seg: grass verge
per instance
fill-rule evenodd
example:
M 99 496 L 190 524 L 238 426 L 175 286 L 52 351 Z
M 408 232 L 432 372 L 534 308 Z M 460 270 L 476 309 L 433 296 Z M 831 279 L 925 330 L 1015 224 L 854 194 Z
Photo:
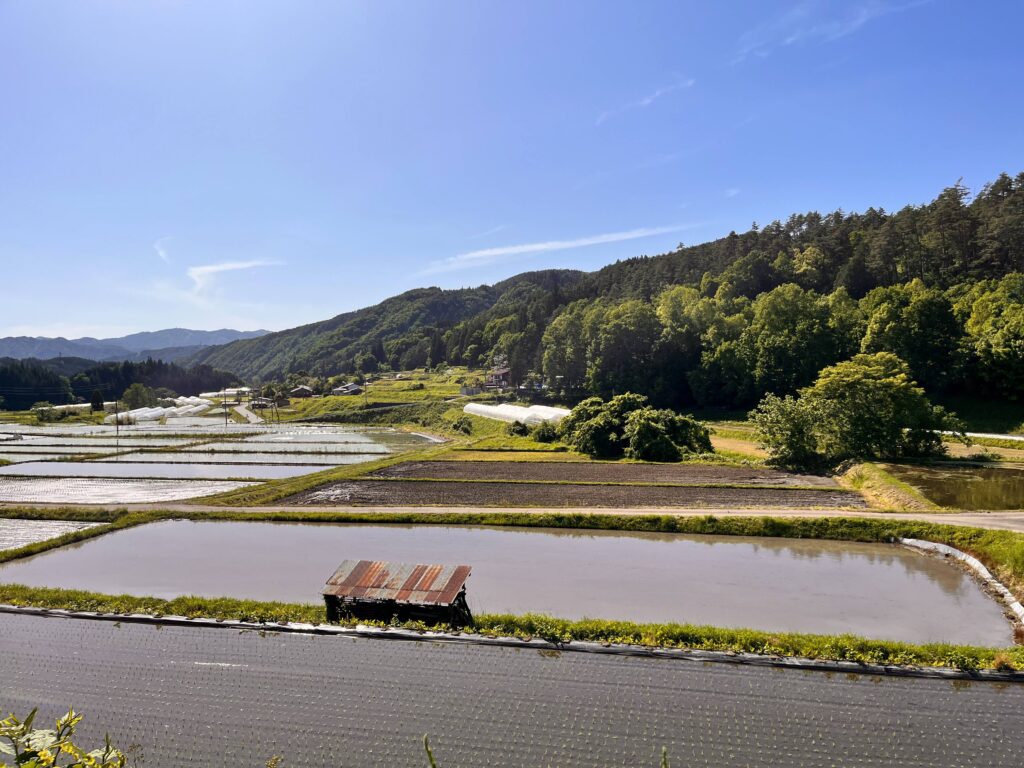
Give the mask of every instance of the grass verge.
M 841 487 L 860 493 L 873 508 L 894 511 L 940 511 L 940 507 L 926 498 L 917 488 L 893 476 L 876 463 L 861 463 L 853 466 L 835 478 Z
M 594 619 L 568 620 L 536 614 L 487 614 L 477 617 L 471 630 L 482 635 L 528 639 L 539 638 L 558 644 L 583 641 L 665 648 L 679 648 L 798 657 L 876 664 L 952 667 L 967 671 L 996 668 L 1006 671 L 1024 667 L 1024 646 L 1001 649 L 936 643 L 923 645 L 866 639 L 852 635 L 821 635 L 797 633 L 783 633 L 672 623 L 640 623 Z M 147 614 L 155 616 L 183 616 L 254 622 L 295 622 L 327 624 L 324 606 L 316 605 L 188 596 L 171 599 L 103 594 L 83 591 L 0 584 L 0 602 L 11 605 L 113 614 Z M 430 627 L 420 622 L 385 623 L 365 621 L 361 624 L 418 629 L 453 630 L 443 625 Z

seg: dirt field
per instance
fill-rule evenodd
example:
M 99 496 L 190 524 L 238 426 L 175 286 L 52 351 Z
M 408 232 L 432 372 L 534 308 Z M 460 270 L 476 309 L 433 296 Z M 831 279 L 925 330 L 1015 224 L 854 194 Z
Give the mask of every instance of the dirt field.
M 614 508 L 647 507 L 682 507 L 779 508 L 812 507 L 819 508 L 866 507 L 860 495 L 833 489 L 808 490 L 773 487 L 750 489 L 735 488 L 564 484 L 544 483 L 473 482 L 398 480 L 355 480 L 329 484 L 282 500 L 280 504 L 307 506 L 344 504 L 387 505 L 534 507 L 591 507 Z
M 810 486 L 832 489 L 839 488 L 832 478 L 788 473 L 769 469 L 711 465 L 554 462 L 487 461 L 483 462 L 451 461 L 419 461 L 399 464 L 371 473 L 370 477 L 405 478 L 424 478 L 452 480 L 537 481 L 711 485 L 732 484 L 777 487 Z

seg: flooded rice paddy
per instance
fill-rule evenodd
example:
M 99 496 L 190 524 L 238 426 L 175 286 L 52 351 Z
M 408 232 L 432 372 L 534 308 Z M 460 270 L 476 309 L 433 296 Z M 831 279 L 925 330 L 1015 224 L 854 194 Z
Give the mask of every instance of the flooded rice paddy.
M 1 476 L 0 481 L 0 501 L 17 503 L 96 504 L 145 503 L 167 502 L 209 496 L 254 484 L 249 482 L 230 481 L 156 479 L 123 479 L 62 477 L 58 478 Z
M 17 548 L 72 532 L 95 526 L 98 523 L 86 523 L 65 521 L 4 519 L 0 517 L 0 551 Z
M 281 443 L 271 442 L 231 441 L 207 443 L 193 447 L 193 451 L 210 452 L 278 454 L 282 453 L 305 454 L 357 454 L 364 455 L 368 454 L 383 455 L 391 452 L 386 446 L 368 442 L 344 442 L 336 441 L 321 443 L 301 442 L 287 442 Z
M 941 506 L 969 510 L 993 510 L 1024 509 L 1024 468 L 984 467 L 961 465 L 929 466 L 885 465 L 886 471 L 901 480 L 919 489 L 928 499 Z
M 35 463 L 18 464 L 0 468 L 0 476 L 63 477 L 121 478 L 204 479 L 230 479 L 235 478 L 260 480 L 283 479 L 324 470 L 322 465 L 279 465 L 189 464 L 163 464 L 139 462 L 122 462 L 116 463 L 48 461 Z
M 56 459 L 61 460 L 67 460 L 68 454 L 48 453 L 11 453 L 0 451 L 0 461 L 4 461 L 13 464 L 28 462 L 34 462 L 47 461 Z
M 184 439 L 148 437 L 143 438 L 87 437 L 24 435 L 20 436 L 18 440 L 2 443 L 4 450 L 17 447 L 33 448 L 37 449 L 41 446 L 99 447 L 116 449 L 127 448 L 153 448 L 176 447 L 188 445 L 195 440 Z M 0 424 L 0 429 L 5 428 Z
M 436 526 L 297 524 L 168 521 L 129 529 L 0 566 L 0 581 L 170 598 L 186 594 L 319 603 L 321 587 L 342 559 L 351 558 L 469 564 L 474 569 L 468 583 L 469 602 L 474 612 L 540 612 L 567 618 L 591 617 L 649 622 L 672 621 L 783 631 L 843 633 L 914 642 L 941 641 L 999 646 L 1011 644 L 1010 628 L 999 607 L 968 575 L 943 561 L 894 545 L 828 541 L 615 532 Z
M 295 464 L 318 465 L 320 469 L 325 467 L 366 462 L 375 458 L 380 458 L 380 454 L 355 453 L 349 454 L 303 454 L 281 453 L 224 453 L 191 450 L 178 452 L 163 452 L 127 453 L 116 456 L 97 459 L 97 463 L 126 461 L 133 463 L 169 464 L 182 463 L 188 464 L 199 463 L 248 464 Z
M 266 481 L 300 476 L 334 467 L 364 462 L 427 443 L 429 438 L 391 430 L 340 427 L 284 426 L 265 424 L 223 424 L 214 419 L 177 419 L 165 425 L 150 423 L 117 427 L 110 425 L 62 425 L 44 426 L 0 424 L 0 461 L 11 464 L 0 468 L 0 502 L 123 503 L 173 501 L 207 496 L 247 485 L 239 480 Z

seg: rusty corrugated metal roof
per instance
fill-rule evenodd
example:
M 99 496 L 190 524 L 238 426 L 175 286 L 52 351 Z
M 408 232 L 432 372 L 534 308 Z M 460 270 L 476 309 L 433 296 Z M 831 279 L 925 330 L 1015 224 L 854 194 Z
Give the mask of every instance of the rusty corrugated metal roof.
M 403 603 L 450 605 L 458 595 L 471 571 L 470 565 L 409 564 L 362 560 L 345 560 L 327 582 L 323 594 L 342 598 L 376 600 L 393 600 Z

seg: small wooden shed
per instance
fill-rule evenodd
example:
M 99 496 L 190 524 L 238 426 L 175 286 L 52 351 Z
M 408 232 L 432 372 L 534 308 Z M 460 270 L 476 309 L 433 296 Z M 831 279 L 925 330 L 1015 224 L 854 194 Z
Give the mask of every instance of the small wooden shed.
M 466 599 L 465 585 L 472 568 L 467 565 L 409 564 L 362 560 L 344 560 L 326 584 L 323 593 L 326 605 L 328 621 L 337 621 L 345 617 L 387 621 L 393 618 L 459 625 L 471 624 L 472 618 Z

